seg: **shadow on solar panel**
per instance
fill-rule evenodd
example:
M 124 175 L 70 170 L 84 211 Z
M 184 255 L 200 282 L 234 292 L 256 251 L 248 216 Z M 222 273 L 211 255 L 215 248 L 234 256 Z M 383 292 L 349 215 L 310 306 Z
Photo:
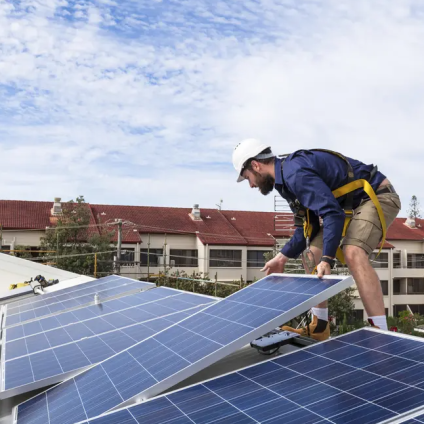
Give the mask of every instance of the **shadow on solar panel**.
M 329 276 L 321 280 L 314 276 L 274 274 L 263 279 L 157 334 L 106 360 L 96 366 L 18 406 L 16 413 L 16 422 L 25 424 L 43 422 L 51 424 L 63 424 L 86 420 L 116 408 L 129 405 L 155 396 L 197 372 L 237 350 L 269 331 L 352 285 L 353 281 L 350 276 Z M 72 404 L 72 419 L 66 412 Z

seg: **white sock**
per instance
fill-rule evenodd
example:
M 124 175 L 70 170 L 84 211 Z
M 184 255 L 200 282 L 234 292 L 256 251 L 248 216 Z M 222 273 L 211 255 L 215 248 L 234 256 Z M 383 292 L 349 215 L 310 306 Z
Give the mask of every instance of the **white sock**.
M 386 316 L 384 315 L 380 316 L 376 316 L 370 317 L 367 318 L 373 322 L 369 322 L 373 325 L 380 328 L 381 330 L 388 331 L 387 320 Z
M 311 307 L 312 314 L 316 316 L 317 318 L 321 320 L 328 321 L 328 308 L 317 308 L 313 307 L 312 309 Z

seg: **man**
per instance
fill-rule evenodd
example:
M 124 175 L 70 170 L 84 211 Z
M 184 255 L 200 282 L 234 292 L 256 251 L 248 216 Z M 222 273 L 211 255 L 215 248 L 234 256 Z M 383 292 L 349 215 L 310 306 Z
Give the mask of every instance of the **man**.
M 393 222 L 401 208 L 400 200 L 389 180 L 373 166 L 329 151 L 317 150 L 300 150 L 284 158 L 276 157 L 269 146 L 255 139 L 247 139 L 237 145 L 233 154 L 233 164 L 239 175 L 237 181 L 248 180 L 251 188 L 258 188 L 263 195 L 269 194 L 274 188 L 294 206 L 297 205 L 304 216 L 308 216 L 312 229 L 310 236 L 310 249 L 317 264 L 317 274 L 319 278 L 330 274 L 339 246 L 342 250 L 346 264 L 355 281 L 371 325 L 387 331 L 387 324 L 380 281 L 369 261 L 369 256 L 380 243 L 383 233 L 381 220 L 375 203 L 362 188 L 356 190 L 337 199 L 332 192 L 353 180 L 367 180 L 376 194 L 387 228 Z M 268 275 L 272 273 L 282 273 L 288 260 L 299 257 L 308 245 L 303 228 L 298 227 L 290 240 L 276 257 L 266 263 L 262 270 Z M 313 320 L 307 327 L 297 330 L 287 327 L 282 328 L 306 335 L 320 341 L 328 338 L 330 334 L 328 319 L 328 306 L 327 301 L 312 308 Z M 346 214 L 343 208 L 348 201 L 354 213 L 343 236 Z

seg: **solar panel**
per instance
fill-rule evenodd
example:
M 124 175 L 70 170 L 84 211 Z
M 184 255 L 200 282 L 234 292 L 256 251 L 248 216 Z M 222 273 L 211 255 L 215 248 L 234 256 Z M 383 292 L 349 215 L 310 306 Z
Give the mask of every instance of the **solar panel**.
M 30 415 L 33 422 L 46 412 L 44 401 L 52 397 L 58 406 L 71 401 L 76 415 L 84 419 L 96 416 L 133 400 L 149 398 L 163 391 L 247 344 L 254 339 L 289 320 L 342 290 L 352 285 L 352 277 L 328 277 L 322 280 L 312 276 L 275 274 L 263 279 L 169 328 L 108 359 L 96 366 L 34 398 L 18 407 L 18 423 L 32 422 L 25 418 Z M 64 422 L 53 418 L 49 401 L 49 423 Z
M 119 294 L 155 287 L 153 283 L 142 282 L 135 280 L 118 276 L 110 276 L 103 279 L 81 284 L 81 288 L 77 290 L 74 286 L 71 292 L 66 289 L 60 291 L 40 296 L 30 302 L 16 306 L 15 303 L 6 305 L 6 317 L 5 326 L 7 327 L 45 316 L 55 314 L 67 310 L 80 307 L 94 301 L 94 294 L 98 293 L 101 298 L 107 298 L 115 296 Z
M 129 319 L 134 319 L 137 321 L 140 317 L 144 319 L 149 316 L 154 317 L 154 311 L 148 313 L 146 309 L 142 309 L 143 313 L 139 312 L 139 306 L 182 293 L 181 291 L 168 288 L 161 288 L 159 289 L 151 290 L 125 296 L 115 299 L 88 306 L 75 310 L 62 313 L 49 317 L 31 321 L 27 323 L 7 328 L 4 331 L 3 343 L 7 343 L 6 347 L 13 347 L 13 345 L 17 345 L 19 340 L 26 338 L 31 341 L 33 337 L 39 334 L 47 333 L 52 330 L 65 328 L 69 329 L 71 324 L 80 323 L 91 320 L 95 320 L 95 322 L 103 322 L 104 319 L 111 321 L 119 322 L 123 320 L 122 313 Z M 21 357 L 22 353 L 17 349 L 16 355 Z M 101 316 L 103 320 L 98 320 Z
M 77 370 L 97 363 L 149 337 L 214 302 L 213 298 L 166 288 L 158 288 L 131 296 L 127 300 L 139 305 L 121 311 L 67 325 L 58 329 L 51 330 L 28 337 L 24 337 L 11 342 L 6 342 L 2 361 L 3 379 L 1 387 L 2 392 L 1 397 L 5 398 L 64 380 L 64 373 L 68 377 Z
M 235 423 L 304 424 L 323 423 L 346 424 L 371 424 L 393 422 L 424 423 L 424 414 L 408 421 L 411 411 L 420 411 L 424 404 L 424 345 L 421 339 L 398 336 L 377 330 L 363 329 L 279 357 L 151 400 L 95 419 L 90 419 L 90 424 L 134 424 L 141 423 L 160 424 L 164 423 L 173 424 Z M 50 399 L 47 392 L 46 403 Z M 82 420 L 80 424 L 89 422 Z
M 90 285 L 94 285 L 99 284 L 113 280 L 117 278 L 126 278 L 115 275 L 108 276 L 97 279 L 69 287 L 65 288 L 52 292 L 46 293 L 42 295 L 44 300 L 54 297 L 58 295 L 76 293 L 82 290 L 86 290 Z M 39 301 L 40 299 L 39 297 L 35 297 L 37 298 L 25 299 L 13 303 L 13 307 L 15 307 L 30 304 Z

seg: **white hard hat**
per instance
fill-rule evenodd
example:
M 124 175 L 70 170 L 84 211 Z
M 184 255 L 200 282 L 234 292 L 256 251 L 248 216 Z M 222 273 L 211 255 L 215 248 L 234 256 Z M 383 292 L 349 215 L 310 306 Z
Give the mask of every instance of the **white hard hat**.
M 245 178 L 240 174 L 243 170 L 244 165 L 248 159 L 252 158 L 263 159 L 267 158 L 274 157 L 274 154 L 258 155 L 263 151 L 271 147 L 257 139 L 250 138 L 242 141 L 235 147 L 232 158 L 234 168 L 235 168 L 238 173 L 238 177 L 237 182 L 242 182 Z

